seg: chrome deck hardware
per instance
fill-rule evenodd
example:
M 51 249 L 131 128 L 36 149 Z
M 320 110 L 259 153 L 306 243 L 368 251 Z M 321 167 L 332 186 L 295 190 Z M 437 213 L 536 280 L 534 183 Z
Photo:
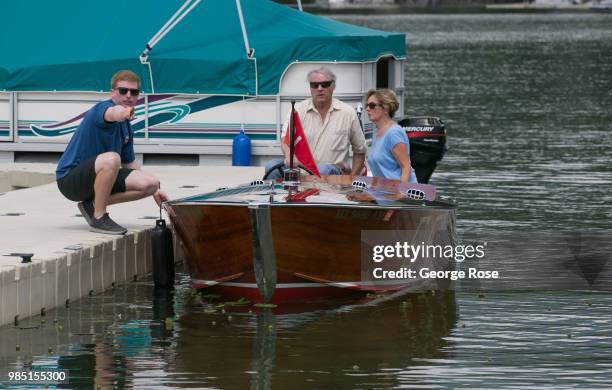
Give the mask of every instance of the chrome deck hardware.
M 357 190 L 362 191 L 368 189 L 368 186 L 366 182 L 359 180 L 354 180 L 352 183 L 352 187 Z
M 425 199 L 425 193 L 422 191 L 417 189 L 411 188 L 406 191 L 406 196 L 411 199 L 417 200 L 421 200 Z

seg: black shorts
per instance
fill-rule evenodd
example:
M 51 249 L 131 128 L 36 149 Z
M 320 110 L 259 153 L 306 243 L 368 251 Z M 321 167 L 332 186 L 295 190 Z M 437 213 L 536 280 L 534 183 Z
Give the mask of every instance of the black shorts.
M 95 170 L 95 162 L 97 155 L 83 162 L 71 169 L 67 175 L 57 181 L 58 188 L 63 195 L 70 200 L 78 202 L 93 199 L 95 195 L 94 190 L 94 183 L 96 175 Z M 134 169 L 120 168 L 116 179 L 110 194 L 120 193 L 126 191 L 126 186 L 125 181 L 127 177 Z

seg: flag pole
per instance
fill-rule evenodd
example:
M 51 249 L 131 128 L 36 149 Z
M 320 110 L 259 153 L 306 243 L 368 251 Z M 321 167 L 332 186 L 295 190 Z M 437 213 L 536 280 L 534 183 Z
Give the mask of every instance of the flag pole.
M 291 103 L 290 129 L 290 140 L 289 144 L 290 150 L 290 164 L 289 168 L 292 169 L 294 168 L 294 147 L 295 127 L 295 123 L 294 119 L 295 111 L 295 100 L 292 100 Z

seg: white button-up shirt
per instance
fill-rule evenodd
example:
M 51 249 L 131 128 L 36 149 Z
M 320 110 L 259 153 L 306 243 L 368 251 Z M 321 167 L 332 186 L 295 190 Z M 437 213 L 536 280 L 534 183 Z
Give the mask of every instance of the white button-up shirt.
M 350 106 L 334 98 L 324 121 L 314 106 L 311 98 L 295 104 L 295 108 L 298 113 L 304 132 L 315 161 L 317 165 L 335 164 L 340 166 L 346 171 L 350 171 L 352 159 L 350 152 L 351 147 L 353 153 L 364 154 L 368 151 L 364 135 L 359 124 L 355 110 Z M 285 137 L 289 124 L 289 119 L 284 123 L 281 140 Z

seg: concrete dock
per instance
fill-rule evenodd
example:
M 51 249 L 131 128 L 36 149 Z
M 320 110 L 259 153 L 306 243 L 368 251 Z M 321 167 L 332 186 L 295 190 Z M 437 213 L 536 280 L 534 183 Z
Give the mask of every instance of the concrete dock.
M 0 170 L 0 326 L 15 322 L 85 296 L 103 291 L 114 284 L 132 280 L 151 272 L 150 230 L 155 226 L 155 219 L 159 217 L 159 210 L 152 198 L 110 206 L 108 210 L 114 220 L 129 230 L 125 236 L 113 236 L 90 232 L 75 203 L 64 198 L 55 185 L 55 164 L 11 163 L 2 163 Z M 160 179 L 163 190 L 173 199 L 194 195 L 224 187 L 247 183 L 262 177 L 263 167 L 143 166 L 144 170 L 155 175 Z M 22 263 L 22 257 L 10 255 L 15 253 L 32 253 L 32 263 Z

